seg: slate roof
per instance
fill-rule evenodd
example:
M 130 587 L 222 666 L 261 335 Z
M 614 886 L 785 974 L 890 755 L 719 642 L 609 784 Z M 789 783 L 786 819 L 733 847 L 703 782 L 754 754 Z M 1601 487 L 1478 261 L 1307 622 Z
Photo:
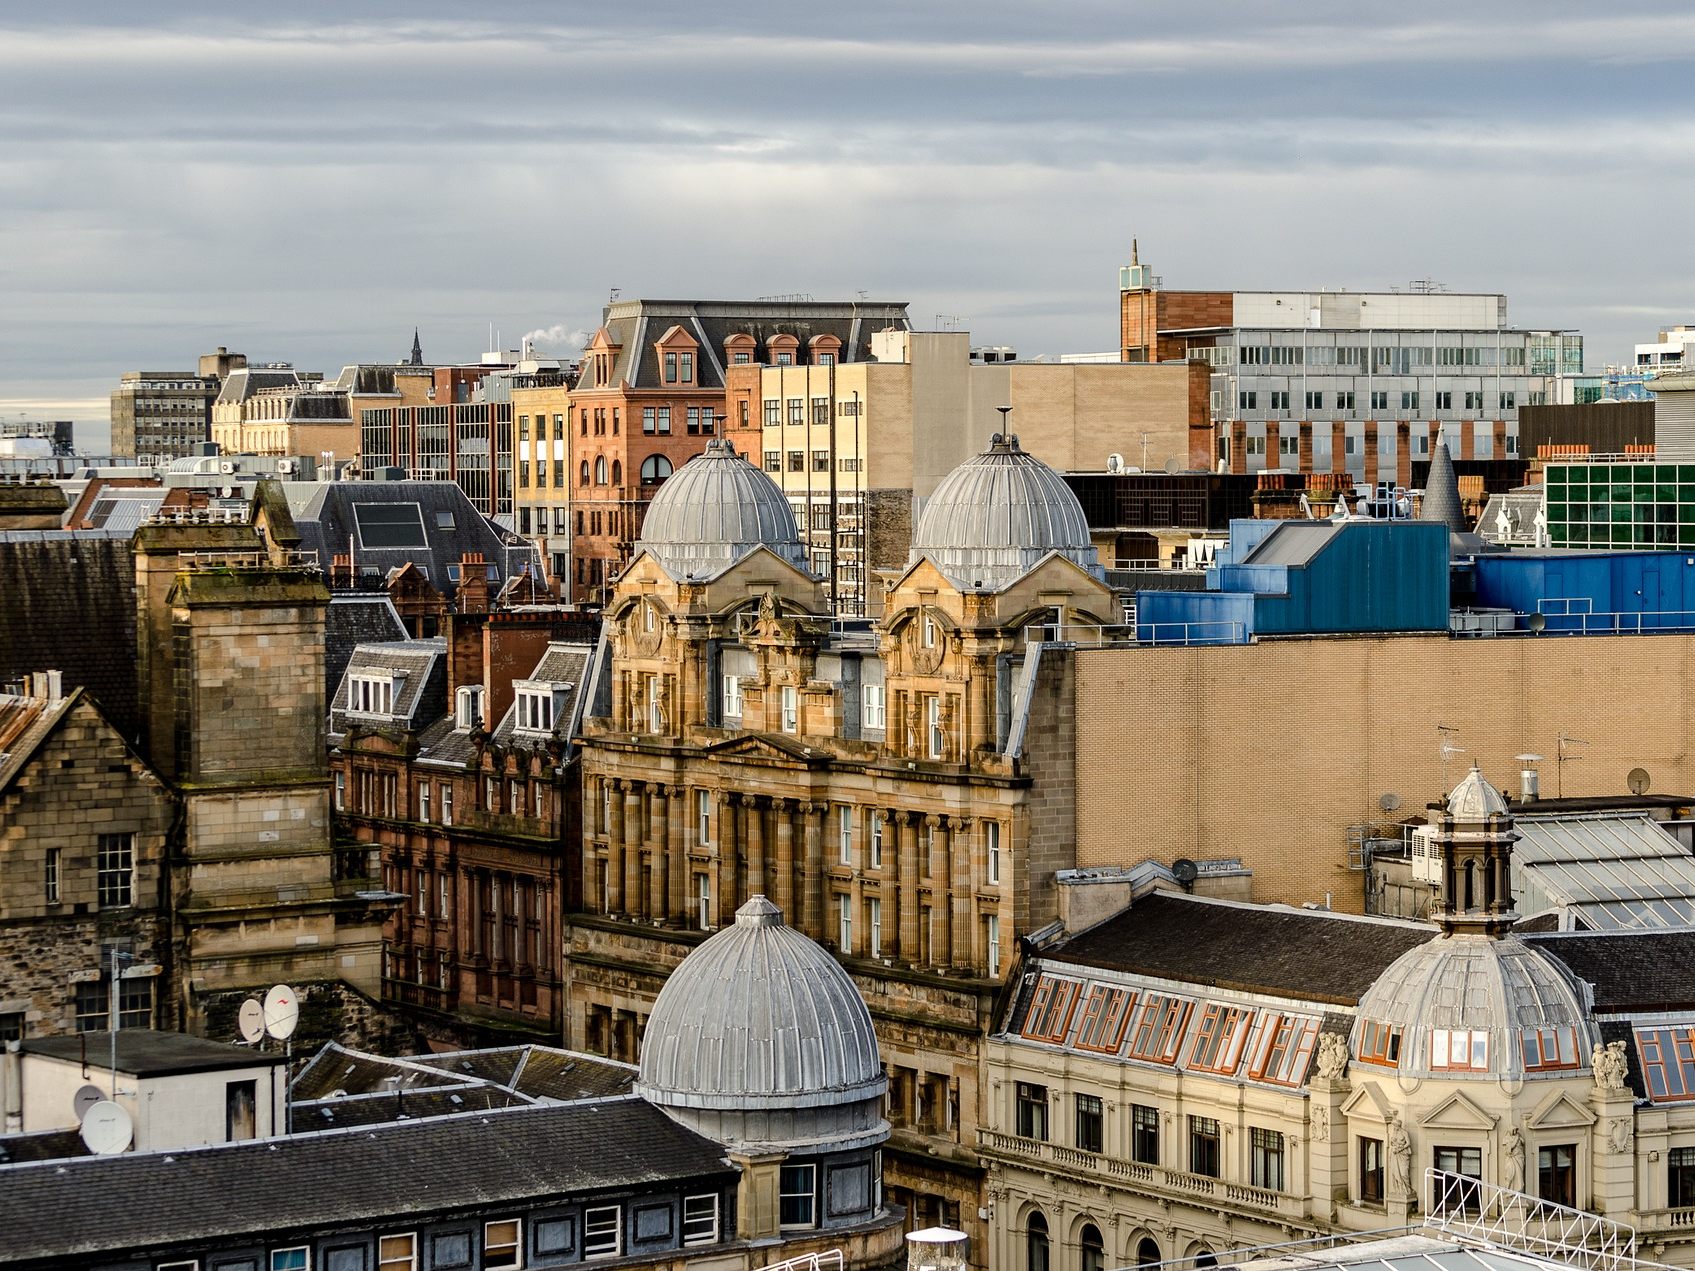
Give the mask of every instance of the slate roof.
M 331 703 L 330 732 L 344 734 L 350 725 L 371 722 L 371 717 L 348 713 L 351 676 L 363 671 L 394 672 L 400 686 L 392 702 L 391 717 L 394 724 L 410 729 L 418 722 L 437 719 L 446 709 L 447 647 L 445 638 L 361 644 L 354 649 Z
M 769 363 L 765 341 L 777 334 L 795 334 L 800 345 L 800 361 L 810 361 L 805 348 L 815 335 L 832 334 L 842 341 L 841 362 L 868 362 L 872 334 L 886 328 L 910 329 L 906 302 L 726 301 L 633 300 L 617 301 L 604 309 L 602 324 L 620 348 L 613 370 L 613 382 L 626 381 L 639 388 L 663 388 L 656 342 L 673 327 L 680 327 L 702 345 L 697 360 L 696 389 L 723 389 L 724 341 L 734 333 L 747 333 L 755 338 L 754 360 Z M 585 379 L 583 387 L 604 388 Z
M 71 1157 L 90 1155 L 77 1129 L 59 1129 L 31 1133 L 0 1136 L 0 1165 L 42 1161 L 53 1161 Z
M 104 531 L 13 531 L 0 534 L 0 572 L 5 602 L 0 604 L 0 682 L 15 681 L 34 671 L 60 669 L 66 692 L 84 686 L 125 739 L 135 741 L 140 729 L 136 676 L 136 609 L 134 572 L 129 535 Z
M 562 710 L 556 722 L 561 736 L 574 737 L 580 724 L 580 707 L 586 687 L 590 660 L 594 651 L 592 645 L 551 642 L 531 674 L 521 678 L 531 681 L 571 684 L 571 689 L 565 696 Z M 519 742 L 538 738 L 535 733 L 519 733 L 517 729 L 517 706 L 515 701 L 492 731 L 495 744 L 508 745 L 516 738 Z
M 282 1056 L 178 1033 L 139 1029 L 119 1029 L 117 1036 L 117 1064 L 119 1071 L 140 1076 L 162 1076 L 284 1063 Z M 22 1041 L 21 1052 L 64 1060 L 79 1061 L 86 1055 L 95 1056 L 103 1065 L 110 1054 L 112 1034 L 104 1030 L 73 1035 Z
M 1436 938 L 1436 928 L 1425 924 L 1347 916 L 1326 912 L 1235 904 L 1158 891 L 1135 902 L 1132 908 L 1041 954 L 1045 961 L 1075 963 L 1195 984 L 1352 1006 L 1390 964 L 1410 949 Z
M 732 1175 L 720 1146 L 679 1126 L 658 1109 L 634 1097 L 617 1100 L 480 1112 L 317 1134 L 173 1151 L 0 1166 L 0 1263 L 239 1237 L 264 1242 L 268 1235 L 445 1213 L 506 1202 L 577 1195 L 622 1186 Z M 139 1198 L 132 1204 L 89 1204 L 94 1195 Z
M 1531 934 L 1524 939 L 1555 957 L 1595 989 L 1595 1012 L 1604 1014 L 1637 1011 L 1695 1010 L 1695 927 L 1663 931 Z
M 50 708 L 44 699 L 36 697 L 0 697 L 0 792 L 4 791 L 25 768 L 42 743 L 65 717 L 83 690 L 74 690 Z
M 363 643 L 382 643 L 405 640 L 409 634 L 386 592 L 366 593 L 332 593 L 326 617 L 324 688 L 327 708 L 329 698 L 338 690 L 355 647 Z

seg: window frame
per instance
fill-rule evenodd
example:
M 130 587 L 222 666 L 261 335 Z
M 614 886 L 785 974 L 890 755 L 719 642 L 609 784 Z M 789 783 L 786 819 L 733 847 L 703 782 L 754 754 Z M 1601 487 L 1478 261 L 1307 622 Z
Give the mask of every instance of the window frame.
M 134 906 L 135 882 L 135 833 L 127 832 L 103 833 L 98 836 L 96 858 L 97 906 L 99 910 L 130 908 Z
M 1384 1139 L 1363 1135 L 1356 1137 L 1355 1153 L 1357 1197 L 1361 1204 L 1381 1205 L 1385 1200 L 1386 1163 Z
M 523 1262 L 523 1219 L 519 1217 L 491 1220 L 483 1222 L 481 1265 L 487 1271 L 518 1271 Z M 490 1243 L 494 1228 L 510 1227 L 511 1239 L 497 1243 Z M 500 1256 L 497 1251 L 506 1251 L 510 1261 L 490 1261 L 492 1257 Z
M 1160 1162 L 1160 1151 L 1161 1117 L 1158 1109 L 1150 1105 L 1131 1104 L 1131 1160 L 1137 1163 L 1158 1166 Z
M 1201 1177 L 1222 1178 L 1222 1134 L 1219 1118 L 1191 1114 L 1187 1117 L 1189 1133 L 1189 1164 L 1188 1173 Z
M 1074 1144 L 1077 1150 L 1099 1155 L 1104 1149 L 1104 1102 L 1100 1096 L 1077 1091 L 1074 1095 Z
M 819 1225 L 818 1168 L 816 1162 L 791 1162 L 779 1166 L 778 1213 L 780 1230 L 797 1230 L 814 1229 Z M 789 1219 L 786 1215 L 791 1202 L 805 1203 L 805 1217 Z M 803 1174 L 806 1180 L 803 1191 L 799 1181 Z
M 1537 1145 L 1537 1195 L 1539 1199 L 1574 1209 L 1578 1207 L 1577 1170 L 1578 1143 L 1560 1143 Z M 1567 1155 L 1562 1164 L 1558 1157 L 1561 1152 Z
M 376 1271 L 418 1271 L 418 1236 L 416 1231 L 410 1232 L 382 1234 L 377 1237 L 375 1256 Z M 385 1252 L 384 1246 L 391 1241 L 407 1241 L 408 1253 L 400 1256 Z
M 720 1237 L 719 1233 L 721 1198 L 717 1192 L 684 1196 L 680 1212 L 680 1242 L 683 1247 L 693 1247 L 718 1243 Z M 691 1225 L 698 1226 L 702 1221 L 701 1214 L 690 1214 L 690 1206 L 704 1201 L 710 1204 L 709 1226 L 704 1234 L 691 1234 Z
M 1034 1141 L 1049 1142 L 1049 1091 L 1047 1086 L 1033 1082 L 1017 1081 L 1014 1086 L 1015 1112 L 1015 1130 L 1019 1137 Z
M 310 1246 L 302 1245 L 269 1250 L 267 1260 L 270 1271 L 310 1271 L 312 1263 Z M 299 1263 L 279 1264 L 278 1258 L 299 1253 L 302 1259 Z
M 1282 1132 L 1250 1125 L 1250 1185 L 1279 1193 L 1285 1192 L 1286 1176 L 1286 1140 Z
M 602 1206 L 585 1206 L 582 1212 L 582 1259 L 615 1258 L 622 1255 L 624 1241 L 622 1203 Z M 606 1215 L 611 1215 L 609 1233 L 605 1228 L 598 1232 L 594 1230 L 595 1225 L 607 1223 Z M 610 1247 L 605 1247 L 604 1243 L 607 1233 L 611 1236 Z M 591 1248 L 591 1241 L 603 1242 Z

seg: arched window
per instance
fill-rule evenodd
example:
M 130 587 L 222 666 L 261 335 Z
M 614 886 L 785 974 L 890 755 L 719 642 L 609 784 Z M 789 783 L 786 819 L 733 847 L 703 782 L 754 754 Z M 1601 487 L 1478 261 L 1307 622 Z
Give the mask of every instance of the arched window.
M 1080 1271 L 1104 1271 L 1104 1243 L 1097 1227 L 1092 1224 L 1084 1224 L 1080 1234 Z
M 1048 1225 L 1044 1216 L 1040 1211 L 1033 1211 L 1029 1217 L 1027 1227 L 1027 1254 L 1026 1271 L 1050 1271 L 1050 1245 L 1048 1233 Z
M 622 466 L 620 460 L 614 459 L 611 469 L 611 484 L 615 486 L 621 486 L 622 482 Z
M 656 484 L 662 482 L 671 475 L 673 470 L 671 462 L 664 455 L 653 455 L 644 460 L 641 469 L 641 484 Z
M 580 485 L 587 486 L 590 481 L 590 468 L 587 460 L 583 460 L 580 466 Z
M 1218 1265 L 1216 1256 L 1210 1251 L 1203 1250 L 1195 1256 L 1194 1264 L 1197 1269 L 1204 1268 L 1212 1268 Z
M 595 484 L 604 486 L 607 482 L 607 467 L 605 457 L 601 456 L 595 460 Z
M 1136 1255 L 1136 1261 L 1139 1266 L 1151 1266 L 1161 1262 L 1161 1251 L 1156 1242 L 1150 1238 L 1144 1238 L 1137 1244 Z

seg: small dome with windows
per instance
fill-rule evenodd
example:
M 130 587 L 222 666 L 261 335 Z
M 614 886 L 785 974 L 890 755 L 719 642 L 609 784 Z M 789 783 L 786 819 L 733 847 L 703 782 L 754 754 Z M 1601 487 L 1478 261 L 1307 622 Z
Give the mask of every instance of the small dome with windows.
M 772 479 L 736 452 L 727 439 L 710 439 L 704 452 L 664 479 L 648 507 L 635 551 L 653 556 L 670 577 L 678 581 L 704 581 L 715 577 L 760 547 L 767 547 L 801 571 L 810 573 L 794 516 L 782 491 Z M 643 469 L 644 483 L 650 471 Z
M 927 558 L 956 586 L 965 591 L 998 591 L 1017 581 L 1050 555 L 1062 555 L 1104 582 L 1104 575 L 1081 503 L 1057 472 L 1020 448 L 1016 434 L 995 434 L 988 450 L 958 466 L 942 480 L 924 504 L 913 539 L 909 567 Z

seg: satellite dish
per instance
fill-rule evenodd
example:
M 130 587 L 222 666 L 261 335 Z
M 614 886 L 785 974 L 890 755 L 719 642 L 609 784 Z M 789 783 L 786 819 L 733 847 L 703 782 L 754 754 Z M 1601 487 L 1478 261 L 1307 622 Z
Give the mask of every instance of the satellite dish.
M 73 1098 L 74 1113 L 79 1124 L 83 1122 L 89 1110 L 105 1098 L 104 1092 L 97 1086 L 90 1084 L 85 1084 L 78 1089 Z
M 1174 456 L 1167 459 L 1163 465 L 1164 471 L 1168 474 L 1177 474 L 1181 469 L 1180 461 Z
M 1106 462 L 1106 468 L 1109 473 L 1119 473 L 1123 471 L 1124 467 L 1124 459 L 1122 455 L 1116 452 L 1108 455 Z
M 1380 796 L 1378 803 L 1381 810 L 1385 812 L 1393 812 L 1401 806 L 1401 800 L 1399 795 L 1393 792 L 1385 792 Z
M 285 1040 L 293 1034 L 298 1022 L 299 1010 L 295 992 L 290 986 L 278 984 L 267 992 L 263 1005 L 263 1019 L 265 1031 L 276 1040 Z
M 94 1154 L 103 1156 L 121 1154 L 130 1146 L 133 1138 L 133 1122 L 129 1113 L 117 1103 L 102 1099 L 94 1103 L 88 1110 L 82 1121 L 80 1136 L 84 1144 Z
M 1186 888 L 1190 886 L 1198 878 L 1198 866 L 1193 860 L 1186 858 L 1178 858 L 1172 862 L 1171 871 L 1176 880 Z
M 238 1023 L 239 1031 L 243 1041 L 249 1044 L 257 1043 L 265 1033 L 265 1008 L 258 999 L 251 998 L 244 1001 L 239 1010 Z
M 1546 616 L 1540 613 L 1528 615 L 1527 624 L 1528 629 L 1533 633 L 1540 633 L 1546 628 Z
M 1649 789 L 1651 781 L 1650 775 L 1644 768 L 1636 767 L 1631 770 L 1627 777 L 1627 784 L 1632 794 L 1639 796 L 1646 794 Z

